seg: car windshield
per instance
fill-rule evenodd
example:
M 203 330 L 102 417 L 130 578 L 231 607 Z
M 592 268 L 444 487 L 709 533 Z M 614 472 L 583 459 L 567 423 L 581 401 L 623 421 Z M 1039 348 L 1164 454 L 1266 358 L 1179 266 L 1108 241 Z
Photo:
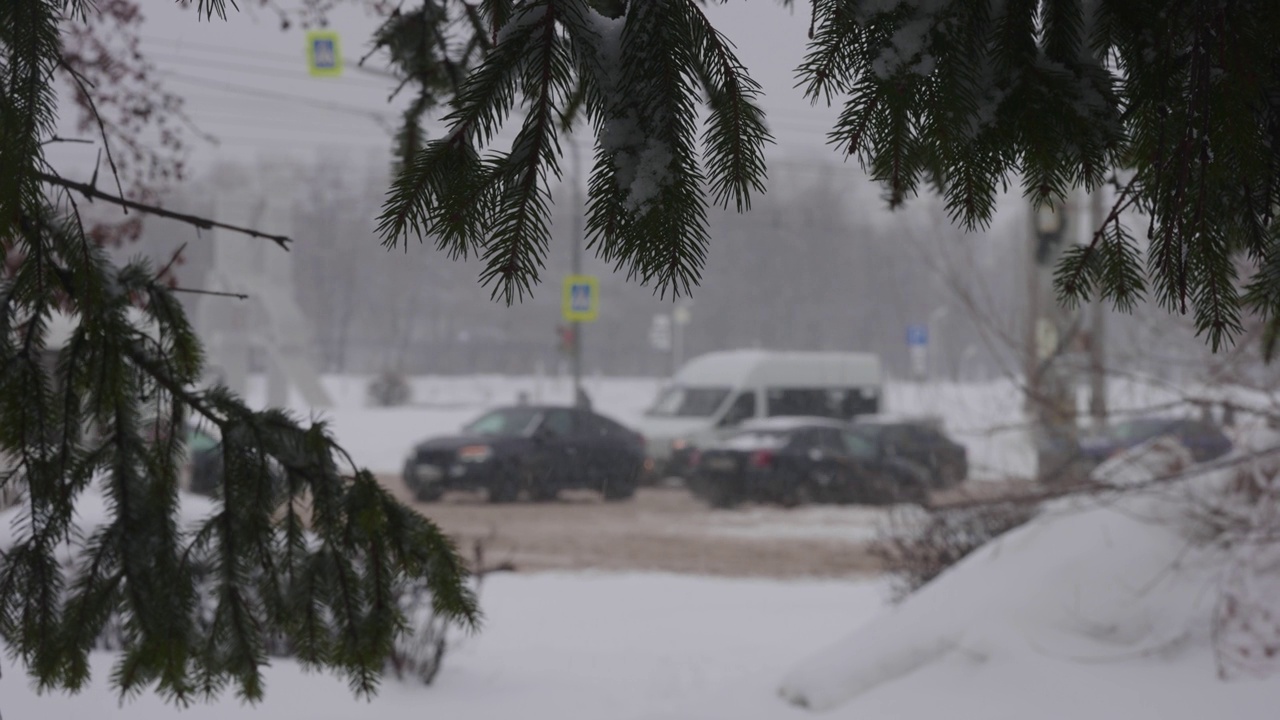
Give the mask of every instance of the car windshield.
M 539 411 L 529 408 L 515 408 L 495 411 L 484 415 L 463 428 L 464 433 L 471 435 L 496 436 L 514 436 L 524 434 L 532 427 L 539 415 Z
M 722 387 L 696 387 L 674 386 L 663 392 L 647 414 L 651 416 L 702 418 L 711 417 L 721 406 L 732 390 Z

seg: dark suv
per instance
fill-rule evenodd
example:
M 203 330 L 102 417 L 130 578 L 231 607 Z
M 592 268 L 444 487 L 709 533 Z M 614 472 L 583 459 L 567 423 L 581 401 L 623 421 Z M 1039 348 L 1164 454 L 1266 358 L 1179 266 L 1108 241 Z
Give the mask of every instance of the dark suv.
M 928 498 L 929 470 L 904 457 L 889 454 L 882 443 L 842 421 L 823 418 L 777 417 L 745 423 L 739 431 L 722 441 L 695 454 L 690 492 L 715 507 L 730 507 L 749 501 L 795 506 L 808 503 L 924 503 Z
M 888 454 L 902 457 L 927 468 L 930 474 L 932 487 L 939 489 L 952 487 L 966 481 L 969 470 L 967 448 L 946 435 L 937 422 L 926 419 L 897 419 L 880 416 L 867 416 L 856 420 L 854 429 L 874 439 Z
M 459 435 L 426 440 L 415 447 L 406 460 L 402 477 L 420 501 L 435 501 L 449 490 L 486 490 L 491 502 L 512 502 L 525 492 L 532 500 L 553 500 L 562 489 L 590 489 L 600 491 L 608 501 L 632 497 L 644 462 L 644 440 L 640 435 L 601 415 L 584 409 L 548 406 L 515 406 L 492 410 L 464 427 Z

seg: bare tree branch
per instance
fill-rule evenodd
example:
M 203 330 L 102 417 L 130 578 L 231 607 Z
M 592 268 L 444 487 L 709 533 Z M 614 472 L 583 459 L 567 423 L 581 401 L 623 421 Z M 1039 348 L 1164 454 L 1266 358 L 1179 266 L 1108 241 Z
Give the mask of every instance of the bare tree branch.
M 79 192 L 91 201 L 95 199 L 102 199 L 129 209 L 185 223 L 201 229 L 222 229 L 272 241 L 287 252 L 292 239 L 286 236 L 266 233 L 249 228 L 222 223 L 211 219 L 165 209 L 158 206 L 140 203 L 100 191 L 93 185 L 74 181 L 41 171 L 37 176 L 44 182 Z

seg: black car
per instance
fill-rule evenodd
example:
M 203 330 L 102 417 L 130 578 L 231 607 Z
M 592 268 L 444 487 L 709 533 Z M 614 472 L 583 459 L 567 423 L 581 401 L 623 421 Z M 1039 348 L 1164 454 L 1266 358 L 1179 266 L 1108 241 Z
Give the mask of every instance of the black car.
M 516 406 L 492 410 L 464 427 L 459 436 L 436 438 L 417 444 L 406 461 L 403 475 L 406 483 L 420 501 L 435 501 L 449 490 L 486 490 L 491 502 L 509 502 L 517 500 L 523 491 L 533 500 L 553 500 L 562 489 L 582 488 L 601 491 L 606 500 L 623 500 L 633 495 L 645 460 L 643 437 L 609 418 L 585 409 L 547 406 Z
M 714 507 L 730 507 L 748 501 L 776 503 L 791 506 L 807 503 L 868 503 L 923 502 L 928 495 L 929 471 L 908 459 L 890 454 L 880 442 L 847 423 L 832 419 L 778 417 L 746 423 L 738 432 L 696 454 L 689 490 Z
M 967 480 L 969 470 L 967 448 L 946 435 L 935 421 L 923 420 L 899 419 L 872 416 L 858 419 L 855 425 L 857 431 L 865 434 L 884 448 L 886 453 L 902 457 L 925 467 L 929 470 L 932 487 L 939 489 L 952 487 Z
M 1224 455 L 1232 450 L 1232 442 L 1216 424 L 1198 419 L 1149 417 L 1130 420 L 1116 424 L 1097 434 L 1082 436 L 1079 441 L 1079 454 L 1087 461 L 1095 464 L 1100 463 L 1115 454 L 1160 437 L 1173 437 L 1187 448 L 1196 462 L 1204 462 Z

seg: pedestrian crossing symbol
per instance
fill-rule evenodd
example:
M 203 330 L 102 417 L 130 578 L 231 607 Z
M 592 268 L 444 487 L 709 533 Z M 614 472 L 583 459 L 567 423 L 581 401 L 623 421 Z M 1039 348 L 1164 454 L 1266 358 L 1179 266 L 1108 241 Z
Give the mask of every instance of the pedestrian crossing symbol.
M 599 308 L 599 295 L 598 280 L 595 276 L 581 275 L 570 275 L 565 278 L 563 289 L 562 312 L 564 320 L 571 322 L 592 322 L 598 318 Z
M 323 77 L 337 76 L 341 74 L 342 65 L 337 32 L 319 30 L 308 32 L 307 37 L 307 52 L 309 69 L 312 76 Z

